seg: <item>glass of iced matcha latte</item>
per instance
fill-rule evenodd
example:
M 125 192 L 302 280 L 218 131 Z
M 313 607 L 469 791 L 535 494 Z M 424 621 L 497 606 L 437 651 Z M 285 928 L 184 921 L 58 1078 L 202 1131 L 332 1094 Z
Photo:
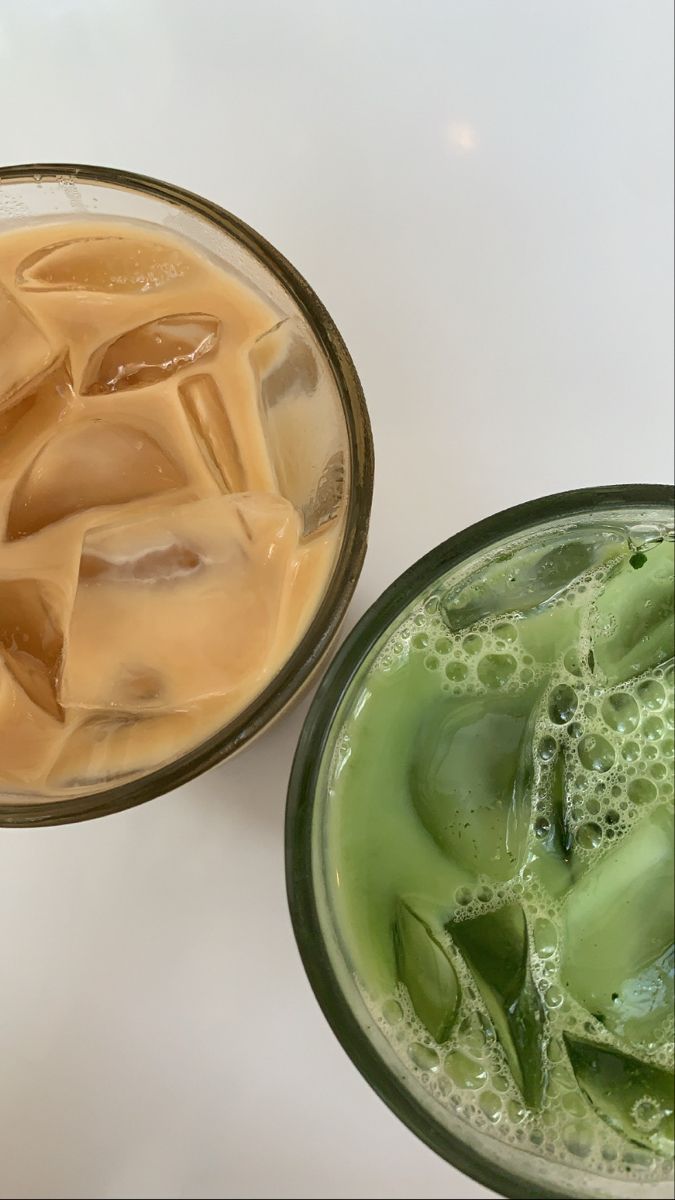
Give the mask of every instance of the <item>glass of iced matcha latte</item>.
M 297 754 L 289 794 L 287 841 L 289 898 L 300 951 L 316 995 L 344 1047 L 380 1095 L 419 1136 L 458 1167 L 508 1197 L 664 1197 L 672 1194 L 673 1099 L 673 493 L 664 486 L 628 486 L 559 495 L 506 511 L 449 540 L 412 567 L 372 607 L 334 661 L 310 711 Z

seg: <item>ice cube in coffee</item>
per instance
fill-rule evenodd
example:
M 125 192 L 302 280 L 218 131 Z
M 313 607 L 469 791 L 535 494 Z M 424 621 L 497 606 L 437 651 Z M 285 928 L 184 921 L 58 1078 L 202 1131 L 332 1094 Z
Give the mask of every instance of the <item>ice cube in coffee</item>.
M 100 223 L 88 219 L 16 229 L 0 236 L 0 797 L 68 796 L 143 774 L 182 754 L 224 726 L 267 686 L 301 639 L 327 585 L 340 538 L 346 457 L 343 432 L 330 406 L 316 402 L 325 383 L 318 354 L 297 321 L 187 242 L 159 230 L 121 221 Z

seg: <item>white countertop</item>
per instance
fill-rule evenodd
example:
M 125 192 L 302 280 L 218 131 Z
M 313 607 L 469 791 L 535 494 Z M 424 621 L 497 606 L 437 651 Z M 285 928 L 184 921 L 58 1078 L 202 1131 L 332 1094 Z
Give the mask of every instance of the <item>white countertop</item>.
M 527 498 L 575 486 L 672 478 L 671 0 L 279 0 L 23 0 L 0 0 L 0 162 L 77 161 L 124 167 L 175 182 L 219 202 L 259 229 L 297 265 L 330 309 L 354 356 L 372 414 L 378 467 L 370 546 L 350 624 L 400 571 L 431 546 L 480 517 Z M 420 1144 L 369 1090 L 332 1035 L 309 989 L 294 944 L 285 901 L 282 843 L 285 785 L 305 703 L 241 757 L 166 798 L 113 818 L 45 831 L 0 831 L 0 1193 L 1 1197 L 437 1198 L 489 1196 Z

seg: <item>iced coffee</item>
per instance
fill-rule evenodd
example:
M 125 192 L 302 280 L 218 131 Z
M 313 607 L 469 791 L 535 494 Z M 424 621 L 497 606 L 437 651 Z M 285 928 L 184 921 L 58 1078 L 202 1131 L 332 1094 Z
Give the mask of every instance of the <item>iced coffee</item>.
M 82 221 L 16 228 L 0 237 L 0 791 L 30 798 L 104 788 L 172 760 L 223 727 L 267 686 L 297 645 L 317 608 L 331 573 L 341 533 L 346 453 L 338 415 L 316 402 L 327 370 L 297 321 L 277 312 L 267 298 L 187 242 L 163 231 L 136 223 Z

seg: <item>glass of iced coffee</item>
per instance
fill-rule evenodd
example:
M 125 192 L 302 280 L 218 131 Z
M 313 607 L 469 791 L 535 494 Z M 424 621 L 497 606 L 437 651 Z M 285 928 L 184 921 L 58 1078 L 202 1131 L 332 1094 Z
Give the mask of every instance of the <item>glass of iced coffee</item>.
M 372 446 L 362 392 L 348 353 L 328 314 L 304 280 L 262 237 L 217 206 L 163 183 L 100 168 L 35 166 L 0 170 L 0 824 L 64 822 L 125 808 L 181 784 L 243 746 L 282 710 L 317 666 L 336 632 L 358 577 L 365 549 L 372 485 Z

